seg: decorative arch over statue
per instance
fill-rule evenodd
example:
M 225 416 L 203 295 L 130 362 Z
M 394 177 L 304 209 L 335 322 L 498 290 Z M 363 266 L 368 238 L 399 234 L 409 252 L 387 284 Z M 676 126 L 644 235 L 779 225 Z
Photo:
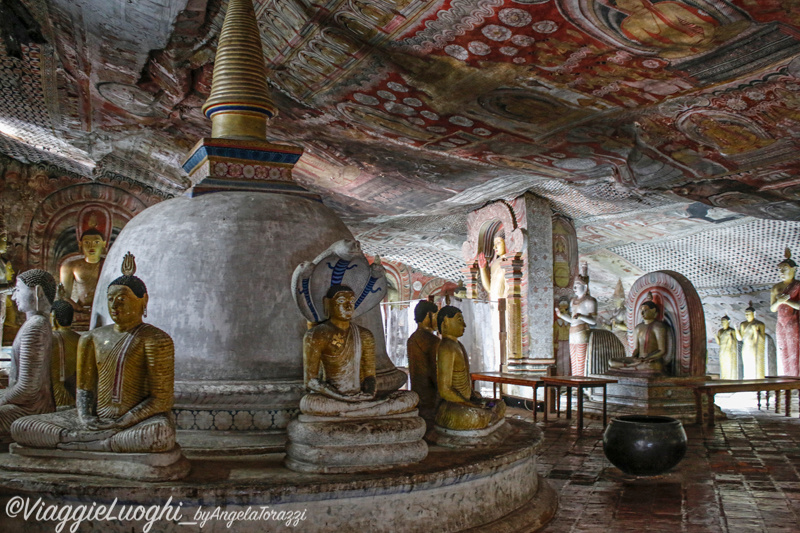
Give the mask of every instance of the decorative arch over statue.
M 502 276 L 506 287 L 488 285 L 497 295 L 503 288 L 505 304 L 505 342 L 501 342 L 501 367 L 505 369 L 540 370 L 553 362 L 552 313 L 543 312 L 553 310 L 553 275 L 552 210 L 548 201 L 528 192 L 512 200 L 496 200 L 470 213 L 467 218 L 467 239 L 462 248 L 462 256 L 466 264 L 463 270 L 466 298 L 478 298 L 482 282 L 496 280 L 495 274 Z M 493 238 L 502 226 L 505 250 L 500 262 L 496 258 L 489 265 L 489 249 L 493 244 Z M 483 256 L 487 256 L 486 268 L 481 268 Z
M 706 365 L 706 336 L 704 312 L 699 296 L 690 281 L 680 273 L 664 270 L 645 274 L 634 283 L 626 299 L 627 314 L 626 319 L 629 331 L 633 329 L 638 321 L 641 304 L 648 300 L 652 293 L 653 301 L 658 305 L 660 315 L 657 319 L 666 319 L 673 326 L 675 338 L 673 372 L 676 377 L 696 377 L 705 375 Z M 633 338 L 629 335 L 629 342 L 633 343 Z
M 57 254 L 55 245 L 58 238 L 71 230 L 75 229 L 81 214 L 87 210 L 96 209 L 110 215 L 108 234 L 112 233 L 112 228 L 119 230 L 134 216 L 156 202 L 146 202 L 127 190 L 113 185 L 95 182 L 71 185 L 51 194 L 40 203 L 33 215 L 29 230 L 26 262 L 29 268 L 38 268 L 57 273 L 59 264 L 64 257 Z

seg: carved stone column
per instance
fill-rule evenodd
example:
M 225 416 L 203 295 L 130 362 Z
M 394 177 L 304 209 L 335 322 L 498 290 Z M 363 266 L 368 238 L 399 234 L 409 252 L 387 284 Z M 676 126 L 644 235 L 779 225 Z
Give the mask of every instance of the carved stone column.
M 507 332 L 506 349 L 507 359 L 511 360 L 524 358 L 523 350 L 522 307 L 522 286 L 524 263 L 520 253 L 504 260 L 502 264 L 505 276 L 507 289 L 505 315 Z

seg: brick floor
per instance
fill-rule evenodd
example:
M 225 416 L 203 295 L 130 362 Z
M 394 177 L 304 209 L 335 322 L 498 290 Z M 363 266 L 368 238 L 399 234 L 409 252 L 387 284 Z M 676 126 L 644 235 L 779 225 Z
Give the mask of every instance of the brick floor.
M 732 409 L 718 400 L 729 417 L 712 428 L 687 425 L 688 451 L 682 462 L 670 472 L 660 476 L 639 478 L 624 474 L 608 462 L 602 451 L 602 426 L 599 420 L 589 420 L 582 436 L 578 438 L 574 420 L 568 422 L 564 417 L 544 427 L 545 443 L 540 456 L 539 471 L 559 494 L 559 510 L 555 518 L 543 531 L 547 533 L 634 532 L 742 533 L 747 532 L 800 533 L 800 421 L 797 417 L 797 401 L 792 401 L 794 413 L 792 418 L 738 404 Z

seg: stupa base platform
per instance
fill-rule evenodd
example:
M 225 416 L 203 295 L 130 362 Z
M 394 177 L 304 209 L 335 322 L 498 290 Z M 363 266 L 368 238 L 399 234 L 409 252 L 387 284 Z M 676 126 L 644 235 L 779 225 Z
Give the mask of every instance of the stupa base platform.
M 692 383 L 706 381 L 709 377 L 675 377 L 659 375 L 655 376 L 635 376 L 616 374 L 599 376 L 617 379 L 618 383 L 607 384 L 607 414 L 609 418 L 626 415 L 657 415 L 675 418 L 686 424 L 694 423 L 696 419 L 696 409 Z M 603 412 L 602 393 L 592 393 L 589 400 L 584 402 L 584 413 L 587 417 L 600 418 Z M 716 417 L 727 418 L 720 408 L 715 406 Z
M 102 515 L 80 526 L 107 531 L 141 530 L 148 523 L 144 513 L 154 505 L 152 531 L 185 533 L 188 525 L 208 531 L 252 532 L 290 530 L 309 532 L 344 531 L 401 532 L 481 532 L 526 533 L 539 529 L 555 515 L 558 496 L 536 472 L 538 452 L 543 442 L 542 431 L 528 421 L 506 420 L 513 432 L 502 442 L 491 448 L 464 450 L 431 446 L 427 458 L 416 464 L 377 473 L 347 474 L 312 474 L 292 472 L 283 465 L 284 453 L 237 457 L 189 457 L 193 470 L 187 478 L 176 482 L 152 483 L 78 475 L 17 472 L 0 478 L 0 508 L 7 510 L 29 497 L 29 508 L 35 509 L 26 520 L 21 507 L 19 513 L 0 513 L 0 531 L 52 532 L 58 523 L 42 514 L 47 507 L 85 506 L 96 513 L 103 504 Z M 129 511 L 134 517 L 138 505 L 141 520 L 123 519 Z

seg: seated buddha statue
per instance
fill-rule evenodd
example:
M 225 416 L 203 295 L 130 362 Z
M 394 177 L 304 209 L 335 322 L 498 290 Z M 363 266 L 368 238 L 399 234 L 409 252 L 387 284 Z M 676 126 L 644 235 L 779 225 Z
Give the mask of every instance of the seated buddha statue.
M 53 335 L 51 365 L 51 378 L 53 395 L 57 409 L 75 407 L 77 356 L 80 335 L 69 327 L 72 323 L 74 312 L 72 305 L 63 299 L 54 301 L 51 312 L 51 323 L 53 330 Z
M 437 399 L 436 362 L 436 354 L 440 339 L 434 332 L 438 307 L 435 303 L 423 299 L 416 305 L 414 313 L 417 330 L 407 339 L 407 350 L 411 388 L 420 398 L 418 407 L 421 415 L 424 419 L 432 421 L 434 417 Z
M 645 374 L 659 374 L 663 373 L 667 348 L 668 327 L 662 320 L 657 320 L 658 308 L 653 301 L 644 301 L 639 308 L 643 321 L 634 328 L 635 346 L 630 357 L 609 360 L 609 367 L 612 371 L 619 372 Z
M 50 365 L 52 333 L 48 317 L 56 292 L 56 285 L 53 276 L 46 271 L 34 269 L 22 273 L 18 277 L 12 297 L 19 311 L 27 316 L 26 320 L 17 333 L 12 346 L 12 368 L 9 378 L 9 387 L 0 391 L 0 439 L 8 440 L 12 424 L 18 419 L 30 415 L 54 412 L 55 407 L 50 386 Z
M 382 398 L 376 398 L 375 339 L 369 330 L 351 322 L 355 308 L 356 296 L 352 288 L 342 285 L 332 285 L 325 295 L 325 306 L 329 319 L 313 327 L 305 333 L 303 345 L 304 381 L 307 389 L 312 392 L 301 399 L 300 408 L 303 414 L 321 416 L 363 417 L 386 415 L 408 412 L 415 408 L 418 398 L 414 392 L 396 391 Z
M 78 246 L 82 255 L 65 260 L 61 265 L 59 271 L 60 283 L 64 286 L 66 293 L 66 300 L 73 306 L 75 313 L 75 328 L 80 331 L 88 329 L 95 291 L 104 262 L 103 254 L 107 245 L 104 235 L 97 227 L 99 223 L 97 217 L 93 215 L 88 222 L 89 227 L 83 231 L 78 230 Z
M 81 336 L 78 347 L 76 409 L 20 419 L 10 429 L 15 442 L 24 447 L 126 453 L 168 452 L 175 450 L 175 427 L 171 412 L 173 401 L 174 346 L 171 338 L 163 331 L 142 321 L 146 313 L 148 294 L 144 282 L 135 275 L 134 257 L 129 252 L 124 259 L 122 269 L 123 275 L 109 284 L 107 294 L 109 312 L 114 324 L 95 329 Z
M 437 383 L 438 393 L 441 399 L 435 418 L 436 426 L 450 430 L 478 430 L 487 428 L 503 421 L 505 412 L 505 403 L 501 400 L 485 400 L 478 392 L 473 390 L 466 350 L 458 339 L 463 335 L 466 327 L 461 310 L 453 306 L 444 306 L 437 315 L 437 325 L 442 337 L 437 354 Z

